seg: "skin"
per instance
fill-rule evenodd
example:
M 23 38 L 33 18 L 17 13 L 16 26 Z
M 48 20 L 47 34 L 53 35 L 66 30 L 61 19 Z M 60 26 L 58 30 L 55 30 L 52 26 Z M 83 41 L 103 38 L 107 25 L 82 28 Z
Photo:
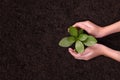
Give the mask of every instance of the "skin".
M 83 60 L 89 60 L 101 55 L 111 58 L 119 62 L 120 62 L 120 51 L 117 51 L 107 47 L 101 44 L 96 44 L 92 46 L 86 48 L 84 52 L 79 54 L 75 52 L 75 50 L 71 48 L 68 48 L 69 53 L 76 59 Z M 114 33 L 119 32 L 120 32 L 120 21 L 116 22 L 116 23 L 103 27 L 99 26 L 95 24 L 90 21 L 84 21 L 82 22 L 78 22 L 73 25 L 75 27 L 81 28 L 88 32 L 90 34 L 97 38 L 101 38 Z

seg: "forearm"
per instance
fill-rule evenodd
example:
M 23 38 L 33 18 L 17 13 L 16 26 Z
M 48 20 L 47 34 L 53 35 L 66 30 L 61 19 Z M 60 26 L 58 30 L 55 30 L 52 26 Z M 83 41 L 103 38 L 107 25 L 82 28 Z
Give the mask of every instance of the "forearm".
M 105 36 L 112 34 L 113 33 L 115 33 L 120 32 L 120 21 L 119 21 L 115 23 L 107 26 L 103 28 L 102 32 L 104 37 Z
M 111 49 L 107 47 L 106 47 L 104 51 L 104 56 L 111 58 L 119 62 L 120 62 L 120 51 L 118 51 Z

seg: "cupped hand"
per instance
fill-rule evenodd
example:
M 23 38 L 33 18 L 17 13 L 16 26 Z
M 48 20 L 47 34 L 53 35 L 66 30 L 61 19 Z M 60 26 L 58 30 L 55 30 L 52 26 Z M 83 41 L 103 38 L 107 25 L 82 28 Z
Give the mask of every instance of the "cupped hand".
M 103 27 L 101 27 L 95 24 L 90 21 L 85 21 L 81 22 L 78 22 L 73 25 L 75 27 L 81 28 L 82 29 L 88 32 L 88 34 L 90 34 L 97 38 L 99 38 L 103 37 Z
M 69 53 L 76 59 L 83 60 L 89 60 L 98 56 L 103 55 L 104 55 L 105 47 L 104 45 L 100 44 L 95 44 L 95 45 L 88 47 L 87 47 L 83 53 L 77 53 L 76 51 L 71 48 L 68 49 Z

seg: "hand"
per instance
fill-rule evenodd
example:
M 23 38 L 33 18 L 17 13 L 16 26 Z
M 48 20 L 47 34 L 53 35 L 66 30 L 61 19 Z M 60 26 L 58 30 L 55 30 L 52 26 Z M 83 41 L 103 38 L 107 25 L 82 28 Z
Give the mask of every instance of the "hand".
M 95 57 L 102 55 L 104 55 L 104 53 L 105 49 L 106 49 L 104 45 L 100 44 L 96 44 L 94 45 L 89 47 L 85 49 L 86 50 L 82 53 L 76 53 L 75 50 L 74 50 L 71 48 L 68 49 L 68 50 L 72 56 L 76 59 L 85 60 L 89 60 Z
M 75 27 L 77 27 L 82 29 L 86 31 L 90 34 L 97 38 L 99 38 L 103 37 L 103 31 L 102 33 L 103 27 L 101 27 L 89 21 L 84 21 L 82 22 L 78 22 L 73 25 Z

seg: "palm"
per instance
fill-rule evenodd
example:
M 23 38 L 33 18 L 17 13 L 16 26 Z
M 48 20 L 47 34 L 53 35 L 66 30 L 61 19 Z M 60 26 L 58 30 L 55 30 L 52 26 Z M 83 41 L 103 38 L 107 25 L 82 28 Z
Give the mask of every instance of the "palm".
M 69 51 L 73 57 L 77 58 L 76 59 L 89 60 L 100 55 L 102 55 L 102 50 L 99 49 L 102 49 L 103 45 L 99 44 L 94 44 L 96 45 L 91 46 L 87 48 L 86 48 L 84 52 L 79 54 L 74 51 L 73 49 L 69 48 Z

